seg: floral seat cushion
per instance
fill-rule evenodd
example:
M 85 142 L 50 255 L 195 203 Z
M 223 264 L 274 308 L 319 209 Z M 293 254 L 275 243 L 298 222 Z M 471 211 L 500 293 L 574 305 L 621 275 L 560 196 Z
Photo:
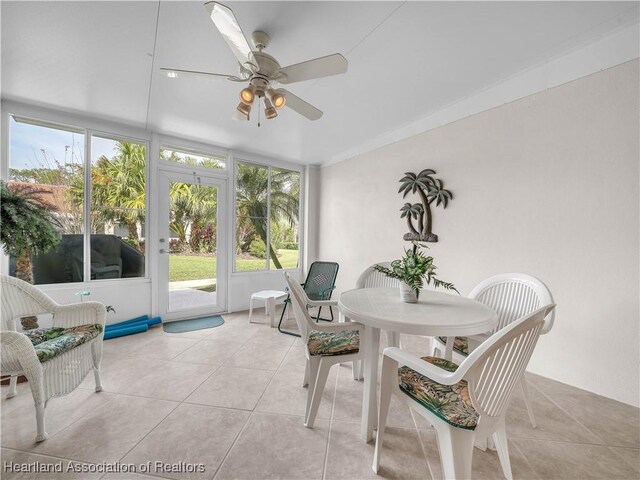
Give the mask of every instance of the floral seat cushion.
M 353 354 L 359 352 L 359 334 L 358 330 L 344 330 L 346 331 L 328 332 L 312 331 L 309 335 L 307 344 L 310 355 L 320 355 L 327 356 Z
M 468 341 L 467 337 L 455 337 L 453 348 L 456 352 L 460 353 L 461 355 L 468 356 Z M 439 337 L 439 340 L 446 345 L 447 339 L 446 337 Z
M 95 338 L 102 333 L 103 329 L 102 325 L 98 324 L 88 324 L 67 328 L 40 328 L 29 330 L 24 332 L 35 347 L 36 354 L 41 363 L 49 360 L 89 341 Z
M 463 380 L 453 385 L 443 385 L 413 370 L 404 365 L 398 372 L 400 389 L 406 394 L 446 422 L 455 427 L 472 430 L 476 428 L 479 415 L 472 405 L 468 392 L 467 381 Z M 421 359 L 427 362 L 451 372 L 457 369 L 458 365 L 441 358 L 428 356 Z

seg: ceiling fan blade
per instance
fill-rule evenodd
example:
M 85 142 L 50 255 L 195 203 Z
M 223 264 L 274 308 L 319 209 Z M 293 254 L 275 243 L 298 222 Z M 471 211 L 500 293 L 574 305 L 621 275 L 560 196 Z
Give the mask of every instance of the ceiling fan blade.
M 177 69 L 159 68 L 162 73 L 170 78 L 188 77 L 195 78 L 225 78 L 230 81 L 241 82 L 246 80 L 233 75 L 220 74 L 204 72 L 185 70 Z
M 281 68 L 279 72 L 285 75 L 277 80 L 282 84 L 286 84 L 325 77 L 344 73 L 347 71 L 348 63 L 344 56 L 340 54 L 333 54 Z
M 285 96 L 286 100 L 285 106 L 290 108 L 305 117 L 312 121 L 320 119 L 324 113 L 312 105 L 286 90 L 281 88 L 281 89 L 276 90 Z
M 251 48 L 233 12 L 230 8 L 215 1 L 205 3 L 205 7 L 211 19 L 223 37 L 242 66 L 250 65 L 253 69 L 257 69 L 258 65 Z

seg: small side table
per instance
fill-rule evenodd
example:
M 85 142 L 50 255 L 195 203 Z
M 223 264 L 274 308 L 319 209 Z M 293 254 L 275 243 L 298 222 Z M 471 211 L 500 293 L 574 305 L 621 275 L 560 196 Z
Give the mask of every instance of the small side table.
M 252 316 L 255 300 L 260 300 L 265 302 L 265 315 L 270 315 L 270 327 L 275 328 L 275 306 L 277 301 L 287 298 L 287 292 L 272 290 L 264 290 L 252 294 L 250 299 L 249 322 L 252 323 Z

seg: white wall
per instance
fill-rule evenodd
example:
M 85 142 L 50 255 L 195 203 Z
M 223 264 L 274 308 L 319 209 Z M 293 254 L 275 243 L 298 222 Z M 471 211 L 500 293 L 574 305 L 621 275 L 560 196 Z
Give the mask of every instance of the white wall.
M 337 260 L 340 265 L 339 290 L 351 288 L 360 272 L 372 263 L 400 257 L 407 223 L 399 218 L 399 209 L 405 201 L 397 193 L 398 181 L 404 172 L 433 168 L 455 196 L 446 211 L 435 210 L 434 231 L 441 239 L 430 248 L 443 279 L 454 282 L 464 295 L 479 281 L 498 272 L 522 271 L 539 277 L 549 286 L 558 305 L 555 328 L 541 340 L 528 369 L 533 372 L 635 405 L 639 405 L 639 138 L 639 62 L 635 60 L 435 129 L 321 169 L 320 189 L 319 258 Z

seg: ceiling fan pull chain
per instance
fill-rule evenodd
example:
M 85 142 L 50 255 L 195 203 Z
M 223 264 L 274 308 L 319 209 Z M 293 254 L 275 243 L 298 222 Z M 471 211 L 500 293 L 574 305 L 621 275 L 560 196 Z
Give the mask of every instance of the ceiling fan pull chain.
M 258 97 L 258 121 L 257 126 L 260 127 L 261 125 L 260 121 L 261 107 L 260 108 L 261 97 Z

